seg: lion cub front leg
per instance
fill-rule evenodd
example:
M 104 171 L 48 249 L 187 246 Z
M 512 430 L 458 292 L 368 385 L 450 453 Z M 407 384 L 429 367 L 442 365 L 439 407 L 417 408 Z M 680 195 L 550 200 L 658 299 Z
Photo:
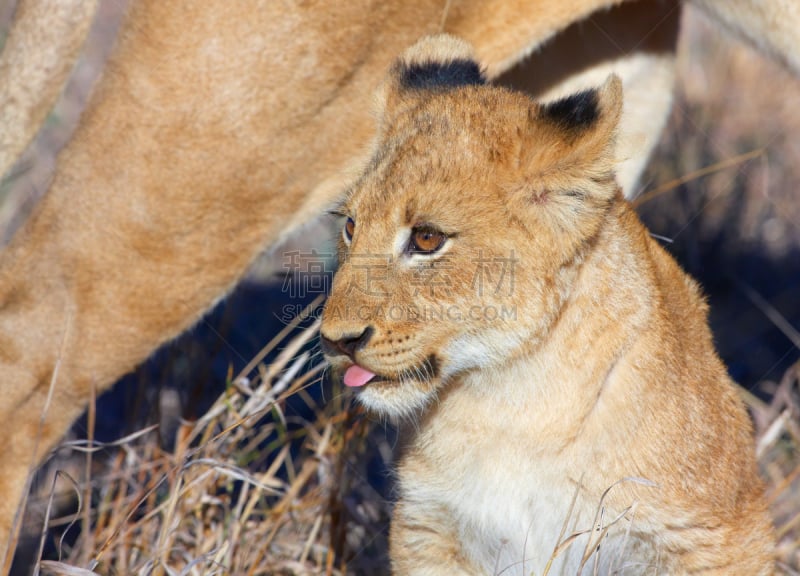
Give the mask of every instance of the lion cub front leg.
M 483 574 L 480 570 L 465 557 L 451 517 L 443 507 L 414 505 L 401 500 L 395 506 L 390 534 L 390 556 L 392 563 L 392 572 L 399 575 L 432 576 L 445 575 L 462 576 Z

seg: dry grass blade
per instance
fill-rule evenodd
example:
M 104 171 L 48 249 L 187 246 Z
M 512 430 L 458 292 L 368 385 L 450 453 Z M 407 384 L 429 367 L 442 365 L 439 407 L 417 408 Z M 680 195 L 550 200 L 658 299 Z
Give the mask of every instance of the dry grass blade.
M 68 565 L 60 562 L 50 561 L 42 561 L 41 566 L 45 573 L 55 576 L 101 576 L 99 573 L 89 570 Z
M 566 516 L 557 540 L 557 543 L 543 571 L 543 576 L 547 576 L 552 567 L 552 565 L 555 560 L 571 543 L 577 536 L 572 537 L 568 540 L 564 540 L 564 537 L 568 528 L 569 521 L 572 517 L 583 480 L 583 475 L 577 484 Z
M 800 331 L 794 328 L 791 324 L 782 314 L 747 283 L 744 280 L 737 278 L 736 282 L 738 286 L 758 309 L 791 341 L 798 350 L 800 350 Z
M 157 430 L 158 425 L 152 425 L 132 433 L 112 442 L 104 442 L 92 441 L 91 444 L 86 440 L 77 440 L 65 442 L 62 445 L 63 448 L 68 448 L 77 452 L 90 453 L 116 447 L 123 447 L 132 443 Z
M 607 488 L 600 497 L 593 522 L 591 528 L 575 531 L 565 538 L 567 527 L 573 515 L 575 506 L 582 484 L 582 480 L 578 483 L 568 512 L 559 535 L 556 546 L 545 567 L 542 576 L 547 576 L 552 568 L 555 560 L 575 543 L 580 537 L 588 535 L 578 572 L 580 574 L 589 560 L 595 556 L 594 573 L 599 569 L 599 558 L 596 553 L 610 529 L 628 516 L 632 516 L 638 506 L 636 501 L 624 509 L 609 522 L 604 522 L 604 517 L 606 510 L 604 503 L 611 490 L 623 483 L 633 483 L 647 487 L 657 487 L 656 483 L 642 478 L 628 477 L 619 480 Z M 631 517 L 625 535 L 626 541 L 630 530 L 632 519 Z
M 643 193 L 631 202 L 634 207 L 638 207 L 666 193 L 676 189 L 686 183 L 738 165 L 761 156 L 765 153 L 764 149 L 756 149 L 715 163 L 697 170 L 695 170 L 663 184 L 652 190 Z
M 60 476 L 66 478 L 73 487 L 78 501 L 78 511 L 84 509 L 81 498 L 82 494 L 78 483 L 66 473 L 59 471 L 54 476 L 47 507 L 45 515 L 45 523 L 42 529 L 39 546 L 39 552 L 38 556 L 41 558 L 44 548 L 48 527 L 48 522 L 52 508 L 54 496 L 56 491 L 56 484 Z M 34 569 L 33 576 L 38 576 L 43 562 L 38 562 Z M 72 522 L 70 526 L 77 521 L 77 517 Z
M 800 568 L 800 424 L 800 361 L 787 371 L 779 383 L 765 381 L 761 386 L 771 397 L 771 402 L 751 407 L 757 431 L 756 437 L 760 467 L 767 481 L 767 496 L 775 522 L 778 545 L 779 566 L 783 573 L 796 574 Z
M 235 380 L 245 377 L 252 372 L 277 345 L 286 339 L 289 334 L 300 325 L 303 320 L 307 318 L 310 313 L 324 301 L 324 295 L 319 295 L 297 316 L 269 341 L 238 375 Z

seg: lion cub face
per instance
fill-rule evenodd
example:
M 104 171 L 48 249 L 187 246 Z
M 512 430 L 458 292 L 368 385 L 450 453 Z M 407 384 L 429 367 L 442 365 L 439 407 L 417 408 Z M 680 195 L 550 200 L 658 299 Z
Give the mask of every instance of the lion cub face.
M 344 221 L 340 244 L 340 264 L 324 314 L 321 332 L 324 351 L 335 372 L 342 376 L 346 385 L 361 388 L 360 400 L 372 409 L 393 416 L 413 415 L 436 397 L 439 391 L 467 371 L 491 369 L 536 346 L 557 318 L 585 248 L 593 239 L 617 190 L 613 175 L 612 142 L 621 107 L 621 87 L 615 77 L 598 90 L 586 92 L 543 106 L 522 94 L 486 85 L 467 45 L 447 38 L 449 58 L 433 58 L 422 49 L 408 52 L 393 68 L 381 93 L 382 121 L 375 154 L 339 209 Z

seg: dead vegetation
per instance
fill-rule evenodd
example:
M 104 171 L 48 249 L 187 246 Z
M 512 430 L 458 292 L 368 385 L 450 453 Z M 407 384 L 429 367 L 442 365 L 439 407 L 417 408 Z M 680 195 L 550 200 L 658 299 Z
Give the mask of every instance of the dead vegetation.
M 54 497 L 72 497 L 76 512 L 49 520 L 41 535 L 40 552 L 48 538 L 54 559 L 38 562 L 33 573 L 52 574 L 173 574 L 200 575 L 223 574 L 349 574 L 348 561 L 374 544 L 386 527 L 388 508 L 385 502 L 371 502 L 358 495 L 359 454 L 364 450 L 369 426 L 345 396 L 335 391 L 321 399 L 322 364 L 313 361 L 308 345 L 317 337 L 318 322 L 296 331 L 297 320 L 262 349 L 262 355 L 281 349 L 275 361 L 266 366 L 255 359 L 239 374 L 230 378 L 226 390 L 200 420 L 180 425 L 173 450 L 162 450 L 153 426 L 107 447 L 88 440 L 64 445 L 88 462 L 102 449 L 103 455 L 90 480 L 79 482 L 61 472 L 28 506 L 51 514 Z M 312 418 L 299 420 L 283 410 L 289 401 L 299 401 L 309 407 Z M 377 573 L 374 556 L 359 559 L 361 573 Z

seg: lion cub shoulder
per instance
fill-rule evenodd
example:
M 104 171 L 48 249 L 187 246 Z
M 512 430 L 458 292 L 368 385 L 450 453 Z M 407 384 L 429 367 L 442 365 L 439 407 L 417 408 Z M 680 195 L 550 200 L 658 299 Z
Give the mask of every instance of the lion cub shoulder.
M 622 104 L 621 85 L 613 76 L 601 87 L 542 106 L 523 94 L 487 85 L 468 45 L 448 36 L 424 38 L 395 63 L 379 95 L 381 121 L 375 154 L 339 209 L 346 219 L 340 244 L 341 262 L 323 318 L 322 341 L 330 363 L 366 406 L 380 413 L 411 420 L 408 447 L 399 464 L 399 496 L 391 531 L 391 560 L 397 574 L 572 574 L 585 572 L 763 574 L 771 572 L 773 538 L 755 462 L 748 415 L 714 349 L 706 320 L 706 307 L 696 285 L 652 239 L 622 197 L 615 182 L 613 144 Z

